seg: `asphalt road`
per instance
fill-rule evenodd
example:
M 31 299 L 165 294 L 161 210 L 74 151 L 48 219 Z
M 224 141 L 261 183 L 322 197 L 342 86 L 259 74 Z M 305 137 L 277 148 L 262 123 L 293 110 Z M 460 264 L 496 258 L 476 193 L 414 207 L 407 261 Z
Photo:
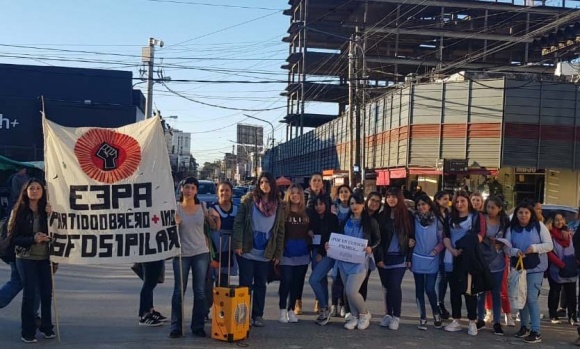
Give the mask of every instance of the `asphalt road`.
M 61 340 L 47 340 L 38 335 L 39 344 L 25 344 L 20 341 L 20 295 L 7 307 L 0 310 L 0 349 L 21 348 L 35 346 L 68 349 L 79 348 L 114 349 L 183 348 L 234 348 L 242 345 L 194 337 L 190 334 L 180 339 L 168 339 L 169 325 L 154 328 L 139 326 L 137 315 L 141 283 L 127 265 L 113 266 L 62 266 L 56 275 L 56 288 Z M 467 329 L 461 332 L 449 333 L 433 328 L 430 320 L 428 332 L 417 330 L 418 314 L 414 299 L 414 285 L 411 273 L 407 271 L 404 281 L 403 317 L 399 331 L 392 331 L 378 326 L 384 309 L 378 275 L 375 271 L 370 281 L 368 306 L 373 315 L 371 327 L 364 331 L 349 331 L 343 328 L 343 320 L 334 317 L 329 325 L 321 327 L 314 324 L 315 315 L 312 311 L 314 300 L 311 288 L 306 284 L 304 294 L 305 315 L 300 316 L 298 324 L 282 324 L 277 321 L 279 313 L 278 307 L 277 282 L 268 286 L 266 305 L 266 327 L 252 329 L 250 337 L 245 343 L 251 348 L 286 348 L 290 349 L 313 348 L 333 349 L 338 348 L 458 348 L 507 348 L 527 345 L 522 340 L 512 337 L 517 328 L 504 328 L 506 336 L 502 337 L 494 336 L 490 327 L 480 331 L 477 337 L 467 336 Z M 543 343 L 531 345 L 540 348 L 557 348 L 568 347 L 576 338 L 576 329 L 568 324 L 553 325 L 543 319 L 542 324 Z M 170 316 L 170 301 L 173 288 L 173 279 L 170 262 L 166 264 L 168 272 L 165 283 L 158 286 L 155 291 L 155 308 L 166 315 Z M 192 295 L 190 287 L 186 296 L 186 319 L 190 319 Z M 547 314 L 547 281 L 541 296 L 542 312 Z M 0 267 L 0 280 L 7 280 L 9 276 L 9 267 L 3 263 Z M 211 325 L 208 324 L 205 331 L 209 333 Z

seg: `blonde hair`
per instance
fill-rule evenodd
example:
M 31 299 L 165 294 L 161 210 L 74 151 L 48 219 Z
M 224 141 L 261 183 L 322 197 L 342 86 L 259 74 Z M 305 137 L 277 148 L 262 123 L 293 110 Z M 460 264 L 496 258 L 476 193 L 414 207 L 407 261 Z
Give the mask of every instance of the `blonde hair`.
M 296 184 L 292 184 L 287 190 L 284 197 L 284 208 L 285 216 L 288 217 L 291 211 L 292 204 L 290 198 L 294 190 L 298 191 L 300 197 L 300 201 L 298 204 L 298 212 L 301 216 L 304 221 L 307 222 L 310 220 L 306 212 L 306 201 L 304 191 L 301 186 Z

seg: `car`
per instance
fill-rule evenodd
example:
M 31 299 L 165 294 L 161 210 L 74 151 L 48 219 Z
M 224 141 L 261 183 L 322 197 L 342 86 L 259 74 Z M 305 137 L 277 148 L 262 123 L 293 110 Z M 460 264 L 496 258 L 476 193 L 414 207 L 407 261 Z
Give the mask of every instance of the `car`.
M 214 182 L 209 180 L 199 180 L 199 186 L 197 196 L 198 200 L 208 203 L 213 203 L 218 201 L 217 194 L 217 190 L 216 186 Z
M 546 204 L 542 204 L 542 215 L 546 220 L 552 217 L 557 213 L 562 213 L 568 225 L 572 228 L 577 228 L 578 224 L 577 220 L 578 208 L 570 206 L 560 205 Z M 507 213 L 511 219 L 512 218 L 514 209 L 510 209 Z
M 232 198 L 234 205 L 240 205 L 241 201 L 241 199 L 247 192 L 246 188 L 244 187 L 236 187 L 235 189 L 234 187 L 232 194 Z

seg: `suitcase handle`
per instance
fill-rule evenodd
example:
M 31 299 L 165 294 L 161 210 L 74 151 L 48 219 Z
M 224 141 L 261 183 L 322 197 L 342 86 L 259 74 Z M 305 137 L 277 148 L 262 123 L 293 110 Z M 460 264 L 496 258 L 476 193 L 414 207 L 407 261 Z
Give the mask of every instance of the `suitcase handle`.
M 232 233 L 228 231 L 224 232 L 225 231 L 220 231 L 219 243 L 219 247 L 220 251 L 219 250 L 218 266 L 219 270 L 218 271 L 218 286 L 222 287 L 221 286 L 221 279 L 222 257 L 223 253 L 222 248 L 222 238 L 227 235 L 228 239 L 228 259 L 227 285 L 230 286 L 231 267 L 233 255 L 232 257 L 231 255 L 232 237 Z

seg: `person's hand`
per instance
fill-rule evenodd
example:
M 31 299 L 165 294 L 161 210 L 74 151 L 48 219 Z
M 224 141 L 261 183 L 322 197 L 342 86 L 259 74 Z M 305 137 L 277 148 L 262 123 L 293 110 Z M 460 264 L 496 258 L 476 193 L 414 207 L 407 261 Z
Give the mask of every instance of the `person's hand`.
M 517 254 L 518 257 L 524 257 L 525 255 L 525 253 L 521 251 L 518 251 Z
M 380 268 L 384 268 L 385 266 L 384 262 L 380 261 L 381 262 L 377 262 L 376 265 L 376 266 Z
M 531 246 L 529 246 L 524 253 L 527 254 L 535 253 L 534 252 L 533 247 Z
M 316 257 L 316 261 L 319 262 L 322 260 L 322 255 L 318 254 Z
M 39 232 L 34 235 L 34 240 L 36 244 L 40 244 L 41 243 L 50 241 L 52 239 L 47 235 L 43 233 Z
M 308 233 L 309 236 L 312 240 L 314 238 L 314 234 L 312 230 L 309 230 Z
M 234 249 L 234 253 L 239 256 L 242 256 L 242 249 Z
M 273 261 L 275 266 L 278 266 L 280 264 L 280 260 L 276 258 L 274 258 Z
M 413 248 L 415 246 L 416 242 L 414 239 L 409 239 L 408 246 L 409 248 Z
M 59 264 L 57 263 L 52 263 L 52 270 L 53 274 L 56 273 L 59 268 Z
M 482 243 L 483 239 L 483 236 L 479 234 L 478 235 L 478 239 L 479 243 Z
M 412 263 L 410 262 L 406 262 L 406 267 L 409 269 L 411 269 Z
M 48 204 L 47 202 L 45 210 L 48 216 L 50 216 L 52 212 L 52 208 L 49 202 Z
M 372 253 L 372 248 L 369 246 L 367 246 L 364 251 L 366 251 L 364 252 L 368 255 Z
M 214 260 L 212 260 L 210 264 L 212 268 L 219 268 L 219 262 Z
M 176 213 L 175 216 L 175 222 L 177 225 L 181 224 L 181 220 L 182 222 L 180 215 Z
M 462 252 L 462 250 L 455 249 L 451 249 L 450 251 L 453 256 L 456 257 L 460 256 Z
M 329 244 L 327 241 L 325 244 L 325 250 L 329 250 Z
M 436 256 L 438 253 L 434 248 L 430 253 L 430 256 Z

